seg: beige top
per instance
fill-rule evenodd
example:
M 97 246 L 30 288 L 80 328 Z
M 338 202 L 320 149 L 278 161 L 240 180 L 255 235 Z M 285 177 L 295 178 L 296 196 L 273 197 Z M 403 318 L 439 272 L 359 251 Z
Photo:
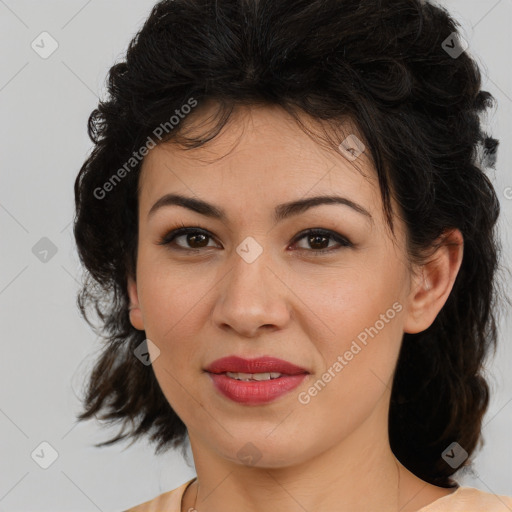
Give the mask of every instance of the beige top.
M 456 491 L 449 495 L 439 498 L 427 506 L 422 508 L 417 512 L 512 512 L 512 497 L 497 495 L 479 490 L 475 488 L 459 486 Z M 181 512 L 181 503 L 182 497 L 186 489 L 197 477 L 194 477 L 177 488 L 162 494 L 151 500 L 145 502 L 127 510 L 124 512 Z

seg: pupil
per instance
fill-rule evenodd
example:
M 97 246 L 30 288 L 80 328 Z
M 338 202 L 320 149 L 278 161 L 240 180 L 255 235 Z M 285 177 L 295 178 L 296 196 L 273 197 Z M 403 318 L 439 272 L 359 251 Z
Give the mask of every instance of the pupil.
M 314 246 L 316 242 L 315 241 L 315 240 L 318 241 L 318 239 L 322 239 L 326 240 L 328 238 L 322 235 L 311 235 L 310 238 L 310 245 Z M 326 248 L 324 247 L 319 247 L 322 248 Z M 320 245 L 322 245 L 321 242 Z M 316 248 L 318 248 L 317 246 Z
M 197 237 L 203 237 L 203 242 L 206 242 L 202 244 L 199 241 L 199 247 L 203 247 L 203 246 L 207 245 L 207 236 L 199 233 L 200 234 L 192 234 L 188 235 L 188 240 L 190 244 L 191 239 L 192 241 L 191 245 L 193 246 L 194 244 L 194 239 L 197 239 Z

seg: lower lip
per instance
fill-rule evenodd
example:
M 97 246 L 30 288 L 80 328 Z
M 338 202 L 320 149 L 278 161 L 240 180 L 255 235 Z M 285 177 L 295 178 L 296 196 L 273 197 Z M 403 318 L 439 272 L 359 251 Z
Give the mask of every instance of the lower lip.
M 230 378 L 225 374 L 209 374 L 217 390 L 226 397 L 238 403 L 251 404 L 261 404 L 268 403 L 289 392 L 299 386 L 309 374 L 287 375 L 274 379 L 263 381 L 242 381 Z

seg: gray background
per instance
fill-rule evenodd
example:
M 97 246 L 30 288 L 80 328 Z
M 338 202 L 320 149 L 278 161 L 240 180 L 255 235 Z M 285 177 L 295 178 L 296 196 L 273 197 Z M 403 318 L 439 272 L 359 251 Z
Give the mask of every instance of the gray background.
M 0 311 L 2 326 L 2 369 L 0 373 L 0 511 L 120 511 L 176 487 L 195 475 L 191 457 L 188 465 L 178 451 L 157 457 L 146 443 L 99 449 L 92 446 L 118 430 L 102 430 L 96 422 L 74 423 L 80 406 L 77 398 L 101 345 L 77 311 L 75 300 L 81 276 L 71 228 L 74 179 L 91 146 L 86 133 L 87 117 L 105 91 L 105 77 L 110 66 L 122 57 L 127 45 L 147 16 L 154 0 L 139 0 L 135 2 L 90 0 L 56 1 L 0 0 L 0 37 L 3 55 L 0 70 L 0 127 L 1 161 L 0 216 L 1 236 Z M 439 3 L 448 7 L 462 25 L 471 53 L 482 66 L 484 85 L 498 100 L 498 109 L 491 112 L 486 121 L 501 142 L 496 173 L 490 172 L 502 204 L 501 226 L 504 245 L 504 264 L 510 268 L 510 243 L 512 208 L 511 152 L 510 147 L 512 95 L 510 67 L 512 0 L 450 0 Z M 501 324 L 501 343 L 497 357 L 487 366 L 493 392 L 490 409 L 484 420 L 484 447 L 477 457 L 473 471 L 462 475 L 461 483 L 490 492 L 512 495 L 512 371 L 511 317 L 507 316 Z M 30 45 L 45 30 L 58 42 L 58 49 L 45 60 Z M 30 456 L 35 451 L 48 463 L 50 450 L 38 447 L 45 440 L 58 452 L 58 458 L 45 470 Z M 54 247 L 55 254 L 42 255 L 37 244 Z M 47 38 L 45 48 L 51 48 Z

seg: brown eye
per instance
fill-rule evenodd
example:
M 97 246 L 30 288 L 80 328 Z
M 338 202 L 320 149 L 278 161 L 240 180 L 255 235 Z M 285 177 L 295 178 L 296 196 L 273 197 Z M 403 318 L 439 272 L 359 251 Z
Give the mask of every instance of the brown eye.
M 182 228 L 171 231 L 163 238 L 159 241 L 159 245 L 171 245 L 174 243 L 179 249 L 188 250 L 197 250 L 208 247 L 208 241 L 213 238 L 203 229 L 195 227 L 191 227 L 187 228 Z M 184 239 L 183 243 L 177 244 L 174 242 L 178 239 Z
M 341 247 L 351 247 L 354 245 L 344 237 L 333 231 L 315 228 L 305 231 L 295 237 L 293 244 L 297 244 L 298 241 L 305 239 L 306 243 L 309 247 L 297 249 L 318 255 L 336 251 Z M 174 246 L 174 249 L 186 251 L 199 251 L 204 248 L 213 247 L 208 243 L 214 239 L 207 230 L 199 227 L 181 227 L 166 234 L 158 243 L 160 245 Z M 338 247 L 330 245 L 331 241 L 337 242 Z M 179 239 L 184 239 L 182 243 L 175 243 Z
M 332 240 L 336 242 L 339 246 L 346 247 L 351 247 L 353 244 L 345 238 L 337 233 L 332 231 L 320 229 L 311 229 L 299 235 L 295 239 L 295 243 L 303 239 L 305 239 L 310 248 L 301 248 L 298 250 L 304 250 L 315 253 L 326 253 L 333 252 L 336 248 L 329 247 L 329 242 Z
M 183 235 L 180 235 L 186 237 L 186 240 L 188 244 L 192 243 L 192 248 L 203 247 L 207 246 L 208 245 L 207 241 L 208 237 L 209 236 L 202 233 L 192 233 L 194 232 Z M 176 237 L 179 238 L 181 237 Z

